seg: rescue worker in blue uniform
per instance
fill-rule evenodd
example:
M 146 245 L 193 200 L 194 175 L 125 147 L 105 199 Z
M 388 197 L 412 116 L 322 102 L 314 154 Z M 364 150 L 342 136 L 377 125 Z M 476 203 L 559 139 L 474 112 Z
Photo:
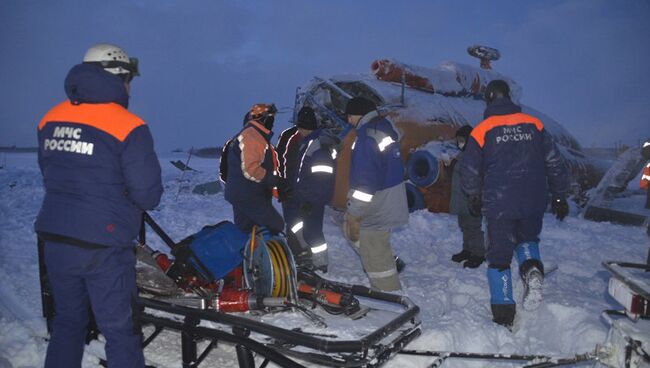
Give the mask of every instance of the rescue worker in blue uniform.
M 392 229 L 407 224 L 409 216 L 404 178 L 404 167 L 400 155 L 398 134 L 392 123 L 385 117 L 380 116 L 373 102 L 363 97 L 354 97 L 347 103 L 346 110 L 349 123 L 357 127 L 357 137 L 352 147 L 352 157 L 350 171 L 350 187 L 344 229 L 355 228 L 354 223 L 359 223 L 359 251 L 364 268 L 369 278 L 371 286 L 383 291 L 397 291 L 401 289 L 395 257 L 390 245 L 390 237 Z M 357 237 L 347 235 L 348 239 Z
M 296 257 L 298 262 L 305 266 L 327 272 L 328 266 L 328 247 L 323 232 L 323 223 L 325 206 L 330 203 L 334 193 L 335 175 L 335 162 L 337 154 L 336 146 L 339 142 L 336 136 L 323 129 L 317 129 L 305 138 L 303 146 L 298 175 L 294 184 L 296 200 L 299 208 L 297 220 L 292 224 L 290 231 L 300 240 L 304 241 L 306 250 Z
M 299 111 L 296 117 L 296 124 L 292 127 L 285 130 L 281 133 L 276 146 L 276 150 L 278 155 L 278 167 L 279 175 L 292 185 L 295 185 L 301 160 L 301 147 L 304 153 L 304 148 L 305 138 L 317 129 L 317 120 L 314 111 L 309 106 L 304 106 Z M 287 235 L 287 242 L 292 252 L 296 257 L 307 249 L 301 244 L 305 241 L 298 236 L 303 234 L 297 234 L 291 231 L 292 227 L 299 223 L 299 204 L 296 198 L 283 198 L 282 205 L 284 219 L 286 226 L 285 234 Z
M 127 110 L 131 79 L 138 74 L 136 59 L 130 59 L 120 47 L 109 44 L 98 44 L 87 50 L 82 64 L 74 65 L 65 79 L 65 90 L 69 99 L 51 109 L 42 119 L 38 127 L 38 161 L 43 177 L 45 196 L 34 227 L 44 244 L 44 257 L 54 302 L 55 314 L 44 367 L 80 367 L 90 315 L 90 305 L 100 331 L 106 339 L 106 354 L 109 367 L 143 367 L 142 337 L 138 316 L 134 240 L 139 232 L 143 211 L 153 209 L 159 202 L 162 194 L 161 171 L 149 129 L 142 119 Z
M 513 324 L 517 306 L 512 294 L 511 260 L 514 252 L 519 263 L 519 273 L 524 283 L 523 307 L 527 310 L 537 309 L 542 300 L 544 269 L 539 250 L 539 236 L 550 190 L 552 211 L 560 221 L 569 213 L 566 199 L 569 183 L 568 170 L 551 136 L 545 129 L 541 119 L 521 112 L 521 108 L 511 101 L 509 87 L 505 81 L 495 79 L 486 86 L 485 97 L 487 107 L 484 113 L 484 120 L 473 129 L 460 163 L 462 188 L 469 197 L 469 211 L 476 216 L 480 215 L 482 209 L 487 221 L 488 247 L 486 256 L 488 263 L 488 278 L 493 319 L 496 323 L 509 327 Z
M 452 163 L 452 188 L 449 207 L 449 213 L 458 215 L 458 224 L 463 236 L 462 251 L 453 255 L 451 258 L 453 262 L 463 262 L 463 268 L 478 268 L 485 260 L 485 253 L 484 234 L 482 228 L 482 221 L 483 219 L 481 215 L 476 216 L 469 213 L 467 202 L 467 197 L 462 190 L 460 180 L 461 173 L 460 172 L 461 165 L 458 164 L 462 157 L 467 141 L 472 130 L 472 126 L 464 125 L 457 130 L 456 135 L 456 141 L 460 152 L 456 157 Z
M 272 205 L 273 189 L 277 188 L 281 197 L 289 195 L 290 190 L 284 179 L 279 176 L 277 172 L 278 160 L 274 149 L 270 142 L 272 135 L 275 114 L 277 110 L 273 104 L 255 104 L 248 114 L 249 120 L 244 127 L 234 138 L 233 143 L 228 145 L 229 149 L 227 156 L 228 166 L 224 197 L 233 207 L 234 223 L 242 232 L 250 232 L 254 226 L 263 226 L 273 234 L 280 233 L 285 226 L 282 217 Z

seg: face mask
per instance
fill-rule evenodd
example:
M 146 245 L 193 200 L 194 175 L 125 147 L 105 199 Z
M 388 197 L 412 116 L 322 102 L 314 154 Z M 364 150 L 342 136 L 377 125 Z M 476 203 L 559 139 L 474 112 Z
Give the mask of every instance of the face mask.
M 274 123 L 274 116 L 272 115 L 268 115 L 264 121 L 264 125 L 268 130 L 272 130 Z

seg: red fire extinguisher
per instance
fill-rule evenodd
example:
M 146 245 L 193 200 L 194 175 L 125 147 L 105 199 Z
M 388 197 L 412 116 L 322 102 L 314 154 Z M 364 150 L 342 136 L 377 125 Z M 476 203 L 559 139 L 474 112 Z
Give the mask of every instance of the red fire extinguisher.
M 171 267 L 172 263 L 172 262 L 165 253 L 160 252 L 155 250 L 152 254 L 152 256 L 155 260 L 160 268 L 161 268 L 163 272 L 167 272 L 167 270 Z

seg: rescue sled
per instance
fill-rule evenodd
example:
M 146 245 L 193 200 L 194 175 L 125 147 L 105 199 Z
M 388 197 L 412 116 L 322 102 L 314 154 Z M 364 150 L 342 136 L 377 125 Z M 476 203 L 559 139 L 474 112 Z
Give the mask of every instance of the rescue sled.
M 335 367 L 379 367 L 420 335 L 419 308 L 408 297 L 381 292 L 367 287 L 328 280 L 310 270 L 298 268 L 283 238 L 271 236 L 262 230 L 253 232 L 250 236 L 240 233 L 230 221 L 209 226 L 177 243 L 145 212 L 138 250 L 138 286 L 140 290 L 139 305 L 142 309 L 140 319 L 146 332 L 144 342 L 146 357 L 148 345 L 154 346 L 166 332 L 173 331 L 180 335 L 182 367 L 197 367 L 207 359 L 219 342 L 234 345 L 239 367 L 266 366 L 270 361 L 282 367 L 304 367 L 305 362 Z M 164 253 L 153 251 L 147 245 L 147 227 L 171 249 L 173 260 Z M 43 312 L 48 321 L 54 315 L 47 285 L 46 271 L 42 269 Z M 200 242 L 209 239 L 211 246 L 206 248 Z M 89 337 L 98 337 L 95 330 Z

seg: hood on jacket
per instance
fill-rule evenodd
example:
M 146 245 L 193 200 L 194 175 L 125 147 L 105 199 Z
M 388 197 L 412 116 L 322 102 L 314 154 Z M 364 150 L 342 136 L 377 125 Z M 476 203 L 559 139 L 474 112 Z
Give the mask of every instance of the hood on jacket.
M 64 88 L 68 97 L 73 104 L 88 103 L 109 103 L 113 102 L 121 105 L 125 108 L 128 108 L 129 96 L 123 81 L 119 76 L 109 73 L 99 66 L 92 64 L 77 64 L 69 72 L 65 80 Z
M 515 104 L 508 98 L 498 98 L 488 104 L 484 112 L 484 119 L 496 115 L 507 115 L 521 112 L 522 111 L 521 107 Z
M 268 143 L 270 143 L 271 139 L 272 138 L 274 133 L 270 130 L 266 128 L 263 124 L 257 121 L 253 120 L 249 120 L 247 124 L 242 131 L 246 130 L 244 129 L 252 128 L 259 132 L 264 138 L 267 142 Z

